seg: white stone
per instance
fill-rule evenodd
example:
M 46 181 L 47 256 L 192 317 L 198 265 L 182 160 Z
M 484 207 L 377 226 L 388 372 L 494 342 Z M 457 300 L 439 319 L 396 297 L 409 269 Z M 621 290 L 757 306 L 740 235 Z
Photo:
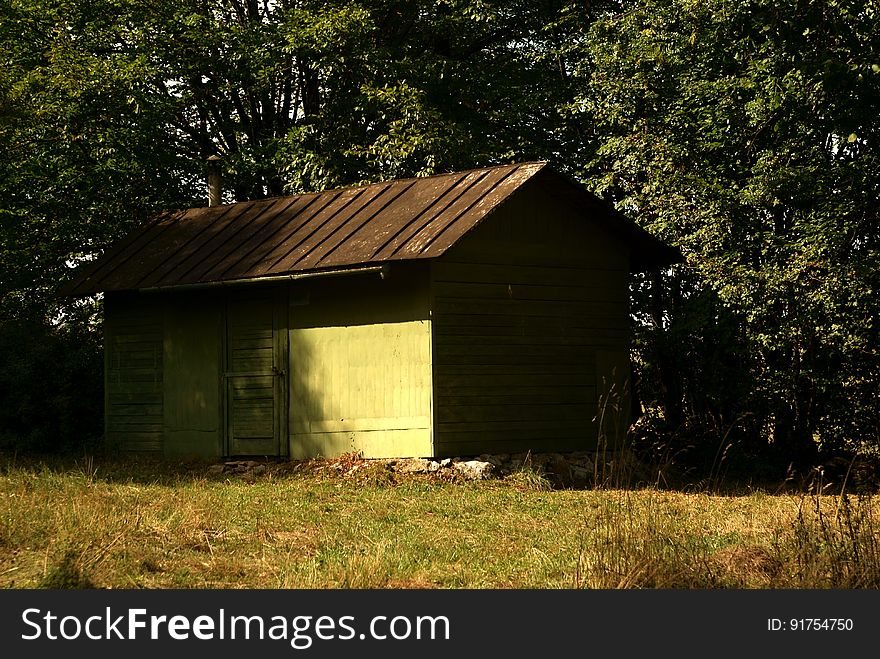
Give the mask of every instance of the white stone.
M 405 473 L 428 473 L 430 470 L 430 463 L 433 461 L 422 458 L 410 458 L 408 459 L 401 459 L 395 464 L 394 469 L 396 472 Z
M 479 480 L 491 478 L 495 471 L 495 466 L 488 462 L 476 460 L 455 463 L 454 467 L 459 474 L 470 480 Z

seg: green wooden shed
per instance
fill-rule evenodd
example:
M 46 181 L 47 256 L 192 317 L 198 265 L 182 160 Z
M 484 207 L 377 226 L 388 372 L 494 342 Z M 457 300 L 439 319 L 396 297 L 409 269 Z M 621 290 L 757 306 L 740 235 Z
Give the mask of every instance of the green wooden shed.
M 104 294 L 106 438 L 124 450 L 160 452 L 168 455 L 329 457 L 357 450 L 367 457 L 439 457 L 525 451 L 567 451 L 594 448 L 598 438 L 597 411 L 605 395 L 623 391 L 629 372 L 629 273 L 673 263 L 677 254 L 572 181 L 540 161 L 300 195 L 192 209 L 160 215 L 78 272 L 66 290 L 73 295 Z

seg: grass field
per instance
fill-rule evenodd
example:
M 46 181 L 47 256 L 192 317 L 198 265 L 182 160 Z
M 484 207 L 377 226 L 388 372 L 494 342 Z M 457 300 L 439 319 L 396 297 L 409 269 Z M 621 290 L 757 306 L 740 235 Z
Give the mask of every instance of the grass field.
M 337 463 L 278 464 L 259 476 L 210 475 L 205 464 L 174 464 L 145 460 L 54 460 L 48 463 L 0 457 L 0 586 L 7 588 L 539 588 L 875 588 L 880 586 L 880 528 L 876 527 L 877 502 L 870 496 L 760 492 L 719 493 L 632 489 L 554 490 L 536 473 L 522 472 L 498 480 L 460 482 L 394 474 L 380 465 L 365 465 L 351 473 Z

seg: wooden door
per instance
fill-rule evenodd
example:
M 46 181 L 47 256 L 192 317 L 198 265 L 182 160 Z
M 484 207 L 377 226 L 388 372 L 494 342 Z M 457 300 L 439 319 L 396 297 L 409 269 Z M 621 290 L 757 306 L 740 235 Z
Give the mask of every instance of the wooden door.
M 286 443 L 281 440 L 286 431 L 283 405 L 286 391 L 286 328 L 281 321 L 279 293 L 273 289 L 261 289 L 256 286 L 227 295 L 226 309 L 225 373 L 226 391 L 226 431 L 228 455 L 271 456 L 283 455 Z

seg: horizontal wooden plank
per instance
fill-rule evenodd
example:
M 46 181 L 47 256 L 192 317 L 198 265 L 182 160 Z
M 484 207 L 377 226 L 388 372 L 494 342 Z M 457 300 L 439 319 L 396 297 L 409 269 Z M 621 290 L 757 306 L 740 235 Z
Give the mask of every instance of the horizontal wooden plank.
M 271 360 L 273 353 L 273 346 L 270 342 L 265 345 L 249 347 L 244 347 L 237 344 L 230 352 L 232 359 L 256 359 L 260 360 L 269 358 Z
M 237 336 L 232 344 L 233 352 L 237 352 L 243 350 L 272 350 L 274 345 L 274 339 L 271 334 L 267 337 L 249 337 L 245 338 Z
M 136 433 L 150 433 L 161 434 L 163 431 L 163 423 L 154 421 L 150 422 L 143 421 L 129 417 L 107 417 L 107 430 L 111 432 Z
M 473 315 L 539 316 L 554 317 L 569 317 L 584 316 L 589 312 L 585 303 L 577 302 L 505 300 L 475 298 L 436 298 L 433 307 L 436 315 L 453 314 Z
M 108 382 L 112 384 L 149 383 L 160 383 L 163 376 L 161 370 L 156 369 L 138 368 L 127 368 L 125 369 L 111 369 L 108 373 Z
M 548 404 L 536 405 L 514 404 L 492 405 L 438 405 L 435 411 L 436 420 L 439 424 L 450 423 L 529 421 L 545 421 L 557 424 L 564 423 L 568 421 L 577 422 L 584 420 L 591 420 L 596 414 L 595 406 L 586 403 L 580 404 Z
M 626 285 L 629 274 L 624 270 L 612 269 L 548 267 L 514 264 L 485 264 L 454 262 L 439 259 L 432 264 L 433 279 L 436 283 L 448 282 L 508 283 L 525 285 L 542 284 L 556 285 L 587 284 L 595 282 L 605 282 L 610 286 Z
M 150 441 L 136 441 L 126 438 L 119 442 L 121 450 L 131 453 L 152 453 L 161 452 L 163 448 L 163 443 L 161 439 L 158 439 Z
M 229 377 L 230 390 L 235 398 L 264 398 L 273 399 L 275 390 L 274 383 L 274 377 L 270 375 L 265 375 L 257 377 Z
M 152 390 L 139 392 L 135 393 L 131 392 L 120 392 L 115 390 L 108 394 L 108 401 L 109 405 L 124 405 L 128 404 L 147 405 L 155 404 L 162 405 L 163 401 L 163 392 L 157 387 L 153 387 Z
M 231 425 L 231 430 L 234 437 L 270 437 L 274 436 L 274 420 L 271 415 L 264 417 L 263 416 L 243 418 L 236 414 Z
M 539 316 L 550 318 L 568 317 L 573 318 L 611 318 L 622 317 L 629 323 L 629 306 L 627 302 L 593 302 L 545 300 L 530 300 L 483 298 L 463 298 L 439 297 L 433 302 L 436 315 L 452 314 L 469 315 Z
M 466 365 L 475 366 L 500 366 L 504 365 L 515 366 L 525 365 L 532 366 L 546 366 L 544 372 L 552 371 L 557 365 L 566 365 L 572 362 L 582 362 L 584 370 L 588 367 L 586 363 L 592 360 L 586 357 L 586 353 L 578 354 L 558 352 L 539 354 L 530 354 L 507 352 L 503 351 L 496 354 L 484 354 L 477 350 L 471 354 L 456 354 L 444 348 L 438 348 L 435 352 L 435 361 L 437 365 L 451 366 L 455 365 L 460 366 Z
M 130 430 L 142 430 L 146 432 L 162 432 L 163 415 L 158 414 L 151 414 L 147 415 L 135 414 L 109 414 L 113 410 L 109 410 L 105 420 L 115 428 L 127 428 Z M 143 428 L 132 428 L 135 426 L 143 426 Z
M 572 322 L 550 322 L 548 318 L 543 320 L 538 317 L 530 317 L 535 321 L 521 323 L 513 322 L 497 323 L 490 325 L 481 323 L 481 316 L 465 316 L 462 323 L 451 323 L 448 316 L 440 322 L 434 323 L 433 328 L 435 341 L 444 337 L 463 337 L 462 340 L 466 341 L 473 337 L 483 336 L 489 338 L 510 336 L 543 338 L 548 337 L 560 337 L 589 339 L 592 334 L 584 327 L 579 327 Z
M 595 351 L 592 347 L 578 343 L 556 343 L 538 344 L 533 342 L 528 344 L 509 341 L 494 343 L 472 342 L 457 342 L 453 343 L 441 342 L 434 346 L 434 356 L 445 362 L 448 357 L 479 355 L 488 356 L 492 355 L 518 357 L 534 356 L 551 358 L 561 356 L 571 359 L 590 358 L 595 359 Z
M 437 334 L 434 338 L 434 347 L 453 348 L 460 346 L 467 346 L 475 349 L 495 347 L 500 349 L 519 350 L 558 348 L 570 347 L 575 348 L 590 348 L 589 339 L 585 335 L 577 336 L 568 336 L 561 334 L 530 335 L 504 334 L 499 335 L 482 333 L 470 335 L 459 335 Z
M 592 336 L 597 329 L 609 329 L 627 333 L 631 330 L 629 316 L 617 315 L 600 316 L 595 314 L 569 314 L 553 316 L 537 314 L 518 315 L 514 314 L 488 314 L 475 312 L 458 314 L 434 314 L 433 325 L 441 332 L 447 327 L 483 327 L 490 328 L 499 327 L 528 328 L 561 327 L 570 328 L 574 331 L 582 329 Z
M 256 373 L 264 373 L 269 374 L 272 372 L 273 360 L 272 355 L 268 354 L 263 358 L 252 358 L 248 359 L 240 358 L 233 358 L 229 364 L 229 375 L 233 376 L 237 373 L 247 374 Z
M 569 432 L 576 432 L 592 426 L 592 416 L 587 416 L 582 419 L 568 419 L 560 418 L 537 420 L 488 421 L 446 422 L 439 422 L 435 424 L 435 433 L 440 434 L 451 432 L 475 432 L 524 433 L 538 434 L 552 431 L 562 434 Z
M 267 327 L 262 325 L 230 325 L 228 331 L 231 343 L 236 343 L 239 341 L 262 341 L 271 340 L 273 333 L 271 321 Z
M 109 334 L 109 343 L 113 352 L 120 351 L 129 352 L 142 350 L 147 351 L 156 351 L 161 353 L 163 344 L 163 339 L 161 334 L 153 335 L 127 335 Z
M 236 422 L 256 419 L 265 420 L 271 420 L 274 416 L 274 400 L 270 398 L 268 399 L 251 399 L 247 400 L 233 399 L 231 405 L 233 417 Z
M 114 417 L 122 417 L 126 416 L 137 417 L 153 416 L 161 422 L 163 413 L 163 406 L 161 402 L 148 404 L 146 403 L 128 403 L 122 404 L 118 403 L 108 405 L 107 414 Z
M 155 369 L 160 368 L 161 356 L 153 354 L 146 356 L 118 355 L 111 361 L 111 368 L 122 369 L 145 369 L 143 368 Z
M 273 437 L 245 437 L 235 437 L 232 447 L 233 454 L 248 455 L 277 455 L 277 440 Z
M 139 417 L 123 416 L 125 417 L 106 417 L 106 427 L 108 431 L 132 434 L 161 435 L 164 432 L 163 419 L 155 416 Z
M 438 457 L 455 456 L 474 456 L 486 453 L 546 453 L 553 452 L 562 453 L 580 450 L 594 450 L 599 442 L 590 435 L 579 434 L 545 435 L 535 435 L 524 437 L 515 437 L 507 433 L 498 434 L 480 433 L 478 437 L 473 434 L 460 435 L 446 434 L 435 438 L 435 452 Z
M 274 389 L 270 388 L 231 390 L 230 400 L 236 409 L 255 408 L 255 409 L 264 408 L 273 409 Z
M 114 382 L 110 380 L 108 375 L 108 390 L 111 395 L 119 394 L 123 395 L 138 396 L 142 394 L 157 394 L 161 396 L 163 391 L 161 380 L 145 382 Z
M 163 431 L 150 430 L 148 431 L 139 430 L 134 428 L 120 430 L 108 429 L 107 436 L 116 439 L 124 439 L 130 441 L 161 441 L 163 436 Z
M 244 441 L 274 441 L 274 432 L 272 428 L 261 425 L 237 424 L 233 431 L 234 441 L 237 445 Z
M 392 455 L 428 456 L 432 454 L 431 431 L 428 427 L 415 429 L 391 430 L 300 433 L 290 433 L 289 438 L 290 456 L 297 459 L 314 457 L 316 450 L 326 457 L 338 456 L 355 450 L 363 452 L 365 457 L 382 457 Z
M 243 387 L 241 388 L 236 388 L 231 391 L 231 399 L 237 404 L 249 405 L 250 404 L 263 404 L 267 401 L 273 401 L 275 397 L 275 389 L 270 387 L 257 387 L 251 388 Z
M 520 364 L 501 363 L 497 364 L 449 364 L 437 363 L 434 367 L 435 376 L 488 375 L 549 375 L 595 373 L 595 365 L 588 363 L 562 363 Z
M 436 396 L 461 395 L 477 395 L 498 390 L 510 390 L 512 395 L 522 395 L 528 393 L 545 393 L 549 391 L 563 391 L 570 388 L 584 390 L 595 388 L 595 372 L 589 368 L 579 373 L 496 373 L 438 374 L 435 378 L 435 392 Z
M 583 443 L 597 438 L 597 432 L 594 426 L 585 425 L 577 428 L 545 428 L 540 430 L 530 429 L 497 430 L 487 429 L 476 431 L 466 431 L 447 430 L 435 432 L 435 442 L 438 447 L 443 447 L 453 443 L 470 443 L 475 446 L 495 444 L 510 441 L 536 442 L 551 439 Z M 481 453 L 492 452 L 491 447 L 487 450 L 480 450 Z
M 431 420 L 429 416 L 416 416 L 402 417 L 375 417 L 340 419 L 311 420 L 303 419 L 290 419 L 291 433 L 348 432 L 373 431 L 403 431 L 430 428 Z
M 149 358 L 154 359 L 163 355 L 162 344 L 137 343 L 136 344 L 118 345 L 114 347 L 111 354 L 118 358 L 130 359 Z
M 108 323 L 108 328 L 111 334 L 115 336 L 128 335 L 138 335 L 149 334 L 156 335 L 161 337 L 164 330 L 164 324 L 162 319 L 155 314 L 133 315 L 126 314 L 122 315 L 113 312 L 112 317 Z
M 436 328 L 469 326 L 478 327 L 507 327 L 542 328 L 546 326 L 559 327 L 577 327 L 582 325 L 580 316 L 569 313 L 562 315 L 542 314 L 538 313 L 522 315 L 490 313 L 474 304 L 473 309 L 465 313 L 441 313 L 436 310 L 433 319 L 433 324 Z
M 438 394 L 436 401 L 437 408 L 449 406 L 522 405 L 522 406 L 539 405 L 574 404 L 595 407 L 595 387 L 581 387 L 544 389 L 537 393 L 533 392 L 519 393 L 529 387 L 521 387 L 493 392 L 484 388 L 466 388 L 482 392 L 478 394 L 471 391 L 464 393 L 460 389 L 458 395 L 446 395 Z
M 467 299 L 471 298 L 557 301 L 606 302 L 619 302 L 619 292 L 599 283 L 589 286 L 575 282 L 562 285 L 558 284 L 523 284 L 507 282 L 489 283 L 467 282 L 435 282 L 434 293 L 437 298 Z
M 244 401 L 236 399 L 232 400 L 232 410 L 234 419 L 236 422 L 252 419 L 269 419 L 273 418 L 274 412 L 274 402 L 271 398 L 266 400 L 248 400 Z

